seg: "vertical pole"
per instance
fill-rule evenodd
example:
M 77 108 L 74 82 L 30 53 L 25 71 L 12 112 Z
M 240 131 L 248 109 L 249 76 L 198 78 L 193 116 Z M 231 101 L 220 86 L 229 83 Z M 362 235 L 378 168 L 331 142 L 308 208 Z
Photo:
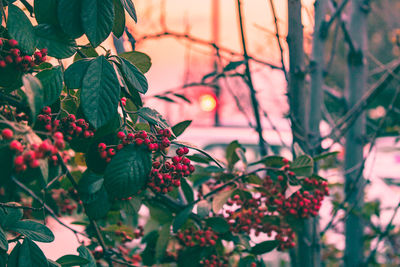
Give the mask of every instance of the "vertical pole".
M 212 30 L 212 41 L 217 47 L 219 46 L 220 26 L 220 19 L 219 21 L 220 13 L 220 0 L 211 0 L 212 2 L 212 15 L 211 20 L 212 18 L 211 24 Z M 215 88 L 215 95 L 217 100 L 217 104 L 215 109 L 214 120 L 214 126 L 220 126 L 220 100 L 219 102 L 220 94 L 220 87 L 218 84 Z M 214 71 L 218 73 L 218 62 L 217 55 L 215 54 L 213 59 L 212 66 Z
M 346 235 L 345 240 L 346 245 L 344 259 L 345 267 L 354 267 L 361 266 L 363 262 L 363 233 L 364 227 L 362 219 L 360 215 L 363 205 L 363 199 L 364 195 L 363 188 L 363 176 L 362 167 L 366 122 L 365 115 L 363 112 L 350 127 L 346 137 L 344 170 L 352 170 L 345 175 L 345 193 L 350 207 L 354 207 L 352 211 L 348 215 L 345 225 L 345 231 Z M 354 49 L 350 49 L 348 56 L 348 72 L 346 94 L 349 109 L 356 104 L 363 95 L 367 85 L 367 66 L 365 54 L 367 47 L 367 27 L 368 1 L 364 0 L 352 0 L 349 33 L 352 39 L 354 45 Z
M 319 154 L 321 146 L 320 141 L 320 134 L 319 127 L 322 117 L 322 105 L 324 105 L 323 94 L 323 83 L 324 85 L 323 77 L 325 49 L 325 42 L 320 33 L 323 26 L 326 9 L 328 0 L 316 0 L 314 4 L 314 9 L 315 17 L 313 38 L 312 53 L 310 64 L 311 87 L 310 98 L 309 125 L 309 138 L 310 154 L 313 156 Z M 310 237 L 312 244 L 312 266 L 316 267 L 321 266 L 321 258 L 320 249 L 321 249 L 319 237 L 319 223 L 318 218 L 309 219 L 305 224 L 310 224 L 309 230 L 311 230 Z M 315 172 L 318 171 L 316 166 Z

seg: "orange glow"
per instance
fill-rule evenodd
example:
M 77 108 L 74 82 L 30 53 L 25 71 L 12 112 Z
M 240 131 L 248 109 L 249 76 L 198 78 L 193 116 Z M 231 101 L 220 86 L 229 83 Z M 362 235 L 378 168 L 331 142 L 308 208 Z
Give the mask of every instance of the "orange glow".
M 210 94 L 204 94 L 202 95 L 201 95 L 199 100 L 201 109 L 204 111 L 208 112 L 212 111 L 216 108 L 217 102 L 214 96 Z

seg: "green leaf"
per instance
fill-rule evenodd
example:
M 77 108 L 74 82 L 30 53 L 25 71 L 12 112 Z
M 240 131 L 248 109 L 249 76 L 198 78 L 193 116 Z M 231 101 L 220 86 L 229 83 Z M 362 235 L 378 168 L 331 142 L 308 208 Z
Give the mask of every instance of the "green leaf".
M 236 149 L 241 148 L 239 149 L 243 149 L 243 148 L 236 139 L 235 141 L 233 141 L 227 146 L 226 151 L 226 157 L 228 164 L 228 168 L 230 169 L 234 168 L 233 167 L 239 160 L 240 159 L 236 152 Z
M 120 0 L 113 0 L 114 9 L 115 13 L 114 22 L 113 26 L 112 31 L 117 38 L 119 38 L 123 35 L 125 28 L 125 12 Z
M 75 266 L 80 265 L 78 266 L 84 265 L 89 263 L 89 260 L 86 259 L 82 257 L 75 255 L 65 255 L 56 260 L 56 262 L 60 264 L 64 267 Z
M 111 203 L 109 201 L 107 192 L 104 186 L 104 180 L 102 176 L 96 174 L 89 170 L 86 170 L 79 181 L 78 187 L 78 191 L 81 199 L 85 207 L 85 211 L 88 216 L 93 219 L 98 219 L 102 218 L 106 216 L 111 207 Z
M 85 47 L 78 50 L 83 53 L 87 58 L 95 58 L 99 56 L 95 49 L 96 48 L 90 47 Z M 84 58 L 78 53 L 76 53 L 73 61 L 75 62 Z
M 167 224 L 163 225 L 159 233 L 155 249 L 155 256 L 156 260 L 160 262 L 163 258 L 165 254 L 169 240 L 170 234 L 170 224 Z
M 81 16 L 82 0 L 58 0 L 58 19 L 62 30 L 69 36 L 74 39 L 78 38 L 84 34 L 84 29 L 83 31 Z
M 64 74 L 65 85 L 70 89 L 75 89 L 82 88 L 82 82 L 89 67 L 93 60 L 93 58 L 85 58 L 80 60 L 79 60 L 70 65 L 65 71 Z
M 55 58 L 60 59 L 68 58 L 72 56 L 76 52 L 77 46 L 75 40 L 70 38 L 63 33 L 55 27 L 51 25 L 45 24 L 39 24 L 34 28 L 38 43 L 37 45 L 39 49 L 46 48 L 48 51 L 48 55 Z
M 148 83 L 146 78 L 143 74 L 137 67 L 127 60 L 123 58 L 119 58 L 120 60 L 120 65 L 118 65 L 120 68 L 124 79 L 128 87 L 130 93 L 133 94 L 134 89 L 135 90 L 143 94 L 147 93 L 148 87 Z
M 228 223 L 224 218 L 220 217 L 213 217 L 206 219 L 206 224 L 210 227 L 216 232 L 221 233 L 225 233 L 229 231 L 230 227 Z
M 47 267 L 48 263 L 47 259 L 39 247 L 32 241 L 28 238 L 25 238 L 19 250 L 18 263 L 18 267 L 27 267 L 34 266 Z
M 311 176 L 313 172 L 314 162 L 312 158 L 310 156 L 306 155 L 302 155 L 298 157 L 290 164 L 290 170 L 294 172 L 296 176 Z
M 24 91 L 28 101 L 29 107 L 31 111 L 31 119 L 33 123 L 36 119 L 37 115 L 41 112 L 41 110 L 43 107 L 43 94 L 41 82 L 35 77 L 30 74 L 25 74 L 23 78 Z
M 192 120 L 186 120 L 177 124 L 172 127 L 172 131 L 176 137 L 180 136 L 192 122 Z
M 104 125 L 117 113 L 118 103 L 120 95 L 120 91 L 118 78 L 111 64 L 106 59 L 104 56 L 100 56 L 92 61 L 86 72 L 82 82 L 81 101 L 81 105 L 86 118 L 96 129 Z
M 128 13 L 132 18 L 136 23 L 137 21 L 137 17 L 135 7 L 132 1 L 130 0 L 120 0 L 123 5 Z
M 249 255 L 245 257 L 240 259 L 238 265 L 238 267 L 247 267 L 251 266 L 251 264 L 256 262 L 256 258 L 252 255 Z
M 19 256 L 21 245 L 22 244 L 17 241 L 16 245 L 15 246 L 11 252 L 8 258 L 8 264 L 5 266 L 10 267 L 18 267 Z
M 156 203 L 152 203 L 152 205 L 148 205 L 147 207 L 149 208 L 151 218 L 158 222 L 160 223 L 158 224 L 167 224 L 172 222 L 173 218 L 172 213 L 167 209 L 163 206 L 160 205 Z
M 23 11 L 14 5 L 9 5 L 8 10 L 8 15 L 7 26 L 8 32 L 11 38 L 15 39 L 18 43 L 19 48 L 24 52 L 30 55 L 32 55 L 35 51 L 37 40 L 36 40 L 33 27 L 30 21 Z
M 277 247 L 279 243 L 278 241 L 274 240 L 268 240 L 270 241 L 265 241 L 260 243 L 256 245 L 251 248 L 250 253 L 258 255 L 266 253 L 271 251 Z
M 104 176 L 106 189 L 112 198 L 126 198 L 135 194 L 146 185 L 151 168 L 151 156 L 149 152 L 134 145 L 129 145 L 120 150 L 112 159 L 106 169 Z
M 185 223 L 189 217 L 192 211 L 193 207 L 193 205 L 190 205 L 184 209 L 177 214 L 173 223 L 173 232 L 176 233 Z
M 186 179 L 181 179 L 181 188 L 188 203 L 190 203 L 194 201 L 194 195 L 192 187 L 190 185 Z
M 151 59 L 148 55 L 142 52 L 134 51 L 130 51 L 132 52 L 126 52 L 118 54 L 119 57 L 124 58 L 129 61 L 134 65 L 144 74 L 149 71 L 150 68 L 152 64 Z
M 231 189 L 221 191 L 213 197 L 212 208 L 215 213 L 218 213 L 219 211 L 224 205 L 236 189 L 235 188 L 231 188 Z
M 114 18 L 114 8 L 112 0 L 82 0 L 82 7 L 81 16 L 83 28 L 89 40 L 93 47 L 97 47 L 99 45 L 108 37 L 112 30 Z
M 151 124 L 158 126 L 164 129 L 168 129 L 169 127 L 168 123 L 167 122 L 162 116 L 162 115 L 155 110 L 147 107 L 143 107 L 138 110 L 138 115 Z
M 210 203 L 206 200 L 201 200 L 201 201 L 197 203 L 197 215 L 201 217 L 201 218 L 205 218 L 205 217 L 209 216 L 210 210 Z
M 47 106 L 53 104 L 59 97 L 63 88 L 63 74 L 61 70 L 60 66 L 58 66 L 51 69 L 47 69 L 42 71 L 38 73 L 35 77 L 39 79 L 42 85 L 43 89 L 43 105 Z
M 195 154 L 186 156 L 188 158 L 192 161 L 194 162 L 208 164 L 211 160 L 208 158 L 200 154 Z
M 9 228 L 9 229 L 21 234 L 25 236 L 34 241 L 50 243 L 50 242 L 54 241 L 54 236 L 50 229 L 46 226 L 42 224 L 35 221 L 29 220 L 22 220 L 17 222 Z
M 8 249 L 8 243 L 7 239 L 6 234 L 0 226 L 0 249 L 1 249 L 5 251 L 9 250 Z
M 263 164 L 268 167 L 279 168 L 283 166 L 284 166 L 283 160 L 284 158 L 280 156 L 267 156 L 258 161 L 250 163 L 247 165 L 251 166 L 259 164 Z
M 62 267 L 60 264 L 52 260 L 48 259 L 48 261 L 49 267 Z
M 332 157 L 336 157 L 339 153 L 339 151 L 336 151 L 332 152 L 327 152 L 317 155 L 313 157 L 314 162 L 321 161 L 319 160 L 324 160 Z
M 4 228 L 6 228 L 13 225 L 23 217 L 23 213 L 21 209 L 17 208 L 2 207 L 1 209 L 0 207 L 0 225 Z M 8 205 L 20 206 L 20 204 L 19 203 L 9 202 L 5 204 L 9 204 Z
M 34 8 L 35 18 L 39 25 L 40 24 L 45 24 L 58 25 L 57 12 L 57 8 L 58 0 L 34 0 Z
M 96 267 L 97 265 L 95 260 L 93 256 L 89 250 L 83 245 L 82 245 L 76 250 L 78 251 L 80 256 L 88 260 L 89 262 L 90 263 L 80 266 L 83 267 Z

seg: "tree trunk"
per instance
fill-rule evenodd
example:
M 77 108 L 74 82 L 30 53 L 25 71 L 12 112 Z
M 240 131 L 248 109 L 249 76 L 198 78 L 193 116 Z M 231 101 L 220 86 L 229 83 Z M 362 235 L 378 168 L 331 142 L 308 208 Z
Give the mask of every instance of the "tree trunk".
M 301 14 L 301 0 L 288 0 L 288 33 L 287 40 L 289 48 L 289 76 L 288 93 L 290 108 L 290 117 L 292 125 L 293 144 L 298 143 L 304 151 L 308 151 L 308 147 L 307 142 L 308 136 L 307 103 L 307 95 L 305 85 L 305 70 L 303 40 L 303 28 Z M 312 230 L 313 226 L 309 219 L 302 222 L 302 229 L 298 231 L 298 240 L 297 251 L 290 251 L 292 267 L 306 267 L 313 266 Z
M 348 215 L 345 225 L 346 240 L 346 245 L 344 258 L 345 266 L 350 267 L 362 266 L 363 260 L 363 231 L 364 227 L 360 213 L 363 207 L 363 199 L 364 195 L 363 188 L 363 174 L 362 169 L 364 140 L 365 138 L 365 114 L 361 114 L 349 129 L 346 135 L 345 158 L 344 170 L 350 170 L 345 176 L 345 193 L 351 210 Z M 367 67 L 365 54 L 367 46 L 367 25 L 368 1 L 362 0 L 352 0 L 351 5 L 351 19 L 349 31 L 353 44 L 354 50 L 350 50 L 348 56 L 348 72 L 346 93 L 349 108 L 355 105 L 362 97 L 367 86 Z

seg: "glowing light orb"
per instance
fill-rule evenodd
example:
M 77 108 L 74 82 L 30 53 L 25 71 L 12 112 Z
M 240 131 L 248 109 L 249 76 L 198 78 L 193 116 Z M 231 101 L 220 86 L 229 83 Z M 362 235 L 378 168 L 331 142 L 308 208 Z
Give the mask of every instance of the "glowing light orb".
M 201 95 L 199 100 L 200 104 L 200 108 L 204 111 L 208 112 L 212 111 L 216 108 L 217 104 L 217 102 L 214 96 L 210 94 L 204 94 L 202 95 Z

